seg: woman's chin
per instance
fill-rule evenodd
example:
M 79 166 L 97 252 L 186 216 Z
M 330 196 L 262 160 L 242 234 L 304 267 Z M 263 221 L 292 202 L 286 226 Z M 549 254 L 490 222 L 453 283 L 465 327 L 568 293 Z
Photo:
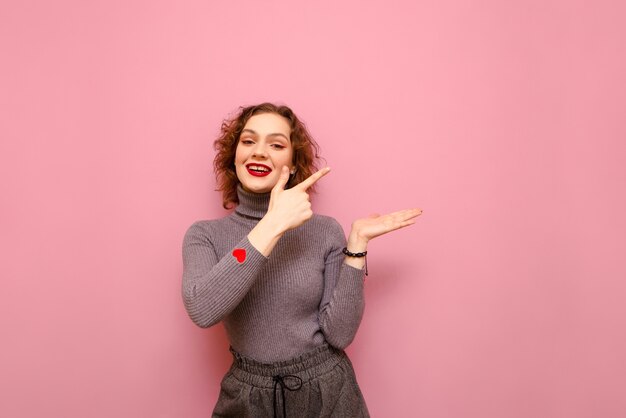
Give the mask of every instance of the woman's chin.
M 245 191 L 259 194 L 271 192 L 271 191 L 273 187 L 267 184 L 263 184 L 245 183 L 241 182 L 242 186 Z

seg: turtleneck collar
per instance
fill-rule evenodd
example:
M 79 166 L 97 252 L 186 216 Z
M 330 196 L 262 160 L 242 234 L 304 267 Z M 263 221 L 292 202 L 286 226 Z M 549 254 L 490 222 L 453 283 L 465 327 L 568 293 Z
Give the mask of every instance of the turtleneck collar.
M 247 218 L 260 219 L 265 215 L 268 209 L 270 198 L 270 192 L 261 194 L 245 191 L 242 187 L 240 183 L 237 187 L 237 192 L 239 203 L 235 208 L 235 212 Z

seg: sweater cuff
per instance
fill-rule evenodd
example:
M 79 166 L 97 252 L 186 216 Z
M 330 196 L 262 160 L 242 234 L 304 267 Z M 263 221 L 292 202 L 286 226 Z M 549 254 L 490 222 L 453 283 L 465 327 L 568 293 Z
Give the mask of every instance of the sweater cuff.
M 235 268 L 243 269 L 245 271 L 252 269 L 257 269 L 262 265 L 266 263 L 269 259 L 256 249 L 250 242 L 246 236 L 234 247 L 230 254 L 233 259 Z

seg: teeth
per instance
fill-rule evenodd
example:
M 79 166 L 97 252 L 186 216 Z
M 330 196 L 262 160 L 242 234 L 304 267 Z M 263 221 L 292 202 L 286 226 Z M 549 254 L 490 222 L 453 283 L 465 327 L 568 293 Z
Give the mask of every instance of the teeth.
M 267 168 L 259 166 L 252 165 L 248 168 L 254 171 L 259 171 L 266 172 L 271 171 Z

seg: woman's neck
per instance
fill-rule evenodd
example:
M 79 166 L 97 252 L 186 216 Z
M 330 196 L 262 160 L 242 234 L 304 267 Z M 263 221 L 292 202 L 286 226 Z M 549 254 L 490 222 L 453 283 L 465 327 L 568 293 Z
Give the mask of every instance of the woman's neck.
M 237 187 L 237 192 L 239 203 L 235 209 L 235 212 L 245 217 L 257 219 L 261 219 L 266 213 L 268 209 L 270 198 L 270 193 L 255 193 L 244 190 L 240 183 Z

